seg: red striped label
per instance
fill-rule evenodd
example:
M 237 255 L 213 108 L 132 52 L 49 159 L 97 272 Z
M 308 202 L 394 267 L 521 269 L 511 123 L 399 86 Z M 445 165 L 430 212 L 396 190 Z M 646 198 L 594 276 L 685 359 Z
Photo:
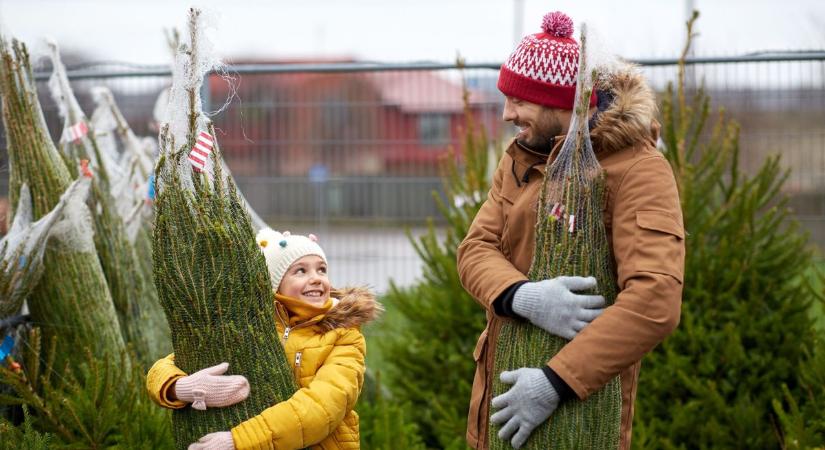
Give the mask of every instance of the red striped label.
M 195 171 L 199 172 L 203 172 L 206 168 L 213 146 L 214 138 L 206 132 L 200 132 L 195 144 L 189 154 L 188 158 Z
M 76 124 L 68 127 L 65 132 L 67 141 L 77 142 L 84 136 L 88 133 L 88 127 L 84 121 L 81 121 Z

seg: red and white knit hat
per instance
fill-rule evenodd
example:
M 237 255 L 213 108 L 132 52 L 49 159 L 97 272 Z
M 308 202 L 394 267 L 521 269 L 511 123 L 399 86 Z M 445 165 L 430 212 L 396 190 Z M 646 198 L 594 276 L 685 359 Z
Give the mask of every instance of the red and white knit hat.
M 497 87 L 503 94 L 547 107 L 570 110 L 574 107 L 579 57 L 579 44 L 572 37 L 574 27 L 572 19 L 564 13 L 558 11 L 545 14 L 542 23 L 543 32 L 525 36 L 501 68 Z M 591 107 L 596 105 L 595 90 L 590 100 Z

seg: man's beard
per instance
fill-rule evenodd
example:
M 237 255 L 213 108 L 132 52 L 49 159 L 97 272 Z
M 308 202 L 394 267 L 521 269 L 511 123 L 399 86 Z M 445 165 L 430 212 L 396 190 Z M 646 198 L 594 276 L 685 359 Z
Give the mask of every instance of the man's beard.
M 541 153 L 550 153 L 555 142 L 555 137 L 562 133 L 562 125 L 553 112 L 547 111 L 531 129 L 533 133 L 528 140 L 517 140 L 518 144 L 531 150 Z

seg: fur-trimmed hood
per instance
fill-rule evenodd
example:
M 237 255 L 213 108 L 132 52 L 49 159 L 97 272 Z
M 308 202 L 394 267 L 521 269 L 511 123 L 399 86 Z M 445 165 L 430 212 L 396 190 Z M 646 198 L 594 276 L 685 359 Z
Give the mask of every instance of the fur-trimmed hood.
M 638 67 L 631 64 L 626 64 L 614 73 L 599 80 L 597 88 L 599 99 L 598 111 L 595 119 L 595 123 L 590 132 L 594 148 L 597 153 L 617 151 L 634 145 L 647 139 L 654 142 L 658 139 L 659 127 L 657 119 L 658 109 L 655 94 L 647 83 Z
M 350 287 L 348 288 L 333 290 L 332 295 L 337 301 L 333 306 L 316 325 L 326 332 L 338 328 L 346 328 L 359 327 L 376 319 L 383 310 L 383 306 L 377 301 L 374 294 L 366 288 L 360 287 Z

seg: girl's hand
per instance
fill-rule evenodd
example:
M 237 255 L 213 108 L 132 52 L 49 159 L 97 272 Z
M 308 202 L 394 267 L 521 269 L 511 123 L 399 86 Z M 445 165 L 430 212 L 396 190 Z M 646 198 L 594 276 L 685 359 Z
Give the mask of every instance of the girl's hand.
M 223 375 L 228 369 L 228 363 L 225 362 L 199 371 L 191 375 L 178 379 L 172 387 L 173 394 L 177 399 L 192 404 L 193 409 L 204 410 L 208 407 L 224 407 L 238 403 L 247 398 L 250 388 L 247 379 L 241 375 Z
M 235 450 L 234 441 L 231 432 L 218 432 L 207 434 L 194 443 L 189 445 L 188 450 Z

